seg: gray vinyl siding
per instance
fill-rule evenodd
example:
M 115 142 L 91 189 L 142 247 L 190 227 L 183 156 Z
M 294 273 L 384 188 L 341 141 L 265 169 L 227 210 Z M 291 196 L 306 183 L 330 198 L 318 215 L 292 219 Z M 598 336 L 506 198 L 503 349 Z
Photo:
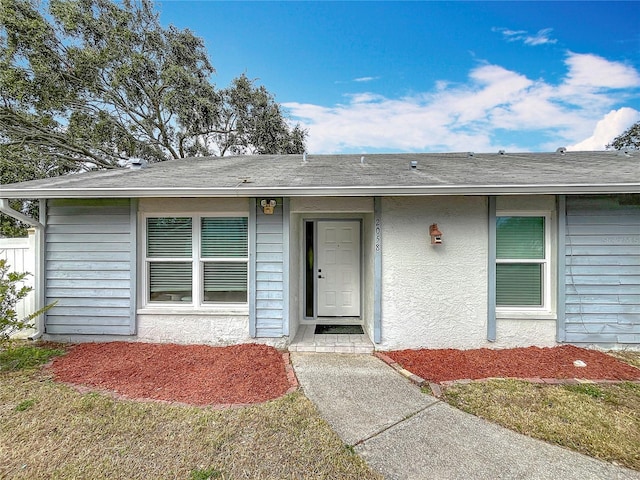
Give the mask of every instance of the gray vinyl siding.
M 640 344 L 640 195 L 619 196 L 592 196 L 568 197 L 566 205 L 566 243 L 565 341 L 571 343 L 608 344 Z
M 255 337 L 280 337 L 287 334 L 286 327 L 287 298 L 285 281 L 286 251 L 285 242 L 286 238 L 284 208 L 282 199 L 278 199 L 278 203 L 273 214 L 269 215 L 264 214 L 258 200 L 256 204 L 255 247 L 255 276 L 253 280 L 255 284 L 255 305 L 250 306 L 255 310 Z
M 98 334 L 129 335 L 135 331 L 134 312 L 135 299 L 132 292 L 132 279 L 135 275 L 135 226 L 132 222 L 131 201 L 124 200 L 52 200 L 48 201 L 45 242 L 45 279 L 46 303 L 58 302 L 47 312 L 45 330 L 49 334 Z

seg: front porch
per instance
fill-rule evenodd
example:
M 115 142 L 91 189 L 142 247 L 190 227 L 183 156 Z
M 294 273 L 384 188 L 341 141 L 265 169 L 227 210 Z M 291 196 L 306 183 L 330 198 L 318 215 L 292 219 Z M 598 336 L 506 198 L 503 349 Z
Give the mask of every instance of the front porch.
M 300 324 L 295 336 L 288 349 L 292 352 L 312 352 L 335 353 L 346 353 L 369 354 L 374 351 L 374 346 L 366 333 L 358 334 L 315 334 L 316 324 Z

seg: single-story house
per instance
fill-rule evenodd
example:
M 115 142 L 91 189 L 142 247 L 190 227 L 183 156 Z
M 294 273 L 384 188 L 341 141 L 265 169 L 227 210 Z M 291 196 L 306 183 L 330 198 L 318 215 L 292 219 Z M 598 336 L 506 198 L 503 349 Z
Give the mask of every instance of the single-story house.
M 127 340 L 222 344 L 262 341 L 282 348 L 290 344 L 299 328 L 321 323 L 361 325 L 375 349 L 549 346 L 565 343 L 611 347 L 640 347 L 640 151 L 572 152 L 561 149 L 552 153 L 488 153 L 333 155 L 272 155 L 182 159 L 147 165 L 132 161 L 131 168 L 91 172 L 1 186 L 1 211 L 30 222 L 39 230 L 40 260 L 37 275 L 41 305 L 57 302 L 43 317 L 38 328 L 48 339 L 75 341 Z M 29 219 L 8 207 L 9 198 L 40 198 L 40 219 Z

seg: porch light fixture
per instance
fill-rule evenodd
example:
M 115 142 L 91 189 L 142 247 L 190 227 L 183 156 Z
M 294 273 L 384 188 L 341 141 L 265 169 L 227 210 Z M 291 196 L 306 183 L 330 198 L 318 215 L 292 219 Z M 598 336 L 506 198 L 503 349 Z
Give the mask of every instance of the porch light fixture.
M 267 215 L 272 215 L 274 212 L 275 207 L 277 203 L 275 199 L 262 199 L 260 203 L 261 206 L 264 214 Z
M 438 228 L 437 223 L 436 225 L 435 223 L 430 225 L 429 229 L 429 233 L 431 238 L 431 244 L 433 245 L 437 245 L 442 244 L 442 233 Z

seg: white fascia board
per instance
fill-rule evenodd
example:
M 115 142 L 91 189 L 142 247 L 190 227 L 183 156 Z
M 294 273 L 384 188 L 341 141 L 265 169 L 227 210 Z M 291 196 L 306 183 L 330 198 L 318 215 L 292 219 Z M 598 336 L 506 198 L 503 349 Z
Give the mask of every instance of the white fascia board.
M 293 187 L 193 188 L 153 188 L 106 188 L 34 189 L 4 190 L 1 195 L 5 198 L 135 198 L 158 197 L 255 197 L 268 195 L 273 196 L 359 196 L 419 196 L 442 195 L 512 195 L 535 194 L 597 194 L 640 193 L 640 183 L 622 183 L 620 184 L 591 184 L 487 185 L 402 186 Z

